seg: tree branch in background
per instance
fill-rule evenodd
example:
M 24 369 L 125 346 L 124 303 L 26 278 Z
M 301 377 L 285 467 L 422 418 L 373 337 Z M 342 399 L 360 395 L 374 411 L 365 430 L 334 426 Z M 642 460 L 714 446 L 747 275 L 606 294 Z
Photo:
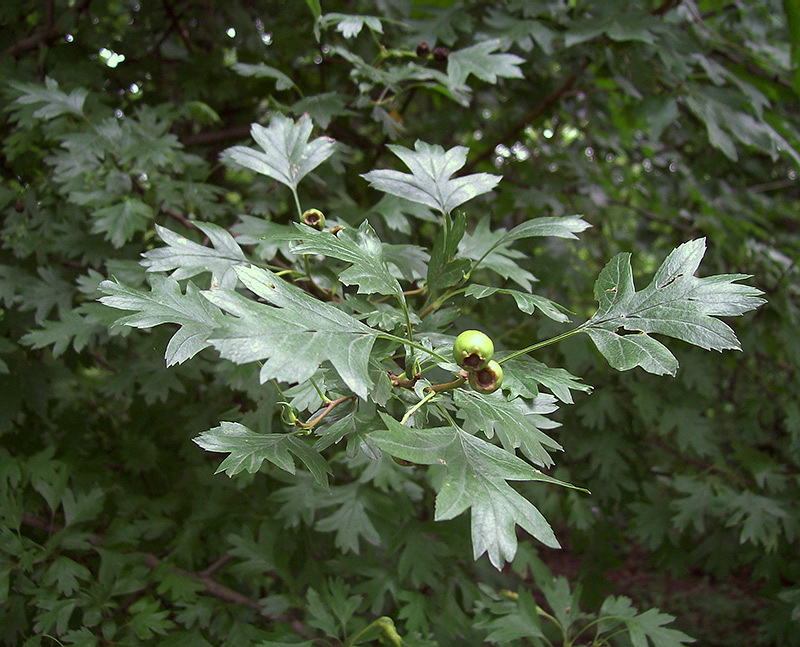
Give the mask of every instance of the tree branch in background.
M 566 92 L 573 87 L 579 75 L 588 65 L 588 61 L 581 66 L 579 71 L 574 73 L 565 79 L 563 83 L 540 103 L 527 113 L 521 119 L 510 126 L 497 138 L 493 144 L 485 149 L 460 171 L 459 175 L 470 174 L 477 165 L 491 157 L 497 145 L 517 139 L 519 135 L 528 125 L 547 111 L 550 107 L 559 102 Z
M 252 608 L 262 616 L 274 622 L 281 622 L 290 624 L 295 632 L 307 639 L 311 639 L 315 636 L 307 631 L 304 625 L 298 620 L 282 614 L 272 613 L 268 614 L 257 600 L 253 599 L 218 582 L 212 578 L 211 574 L 226 564 L 233 557 L 226 555 L 216 561 L 203 571 L 196 572 L 176 567 L 170 567 L 171 572 L 196 581 L 204 585 L 206 593 L 229 603 L 242 605 Z M 64 526 L 34 514 L 25 513 L 22 518 L 22 524 L 54 534 L 64 531 Z M 151 553 L 142 553 L 144 561 L 149 568 L 154 569 L 161 565 L 162 559 Z M 89 534 L 88 541 L 94 548 L 102 545 L 102 537 L 95 534 Z M 127 603 L 128 607 L 135 600 L 135 596 Z
M 53 22 L 53 8 L 48 2 L 46 23 L 44 28 L 18 41 L 3 51 L 3 54 L 7 56 L 17 56 L 31 50 L 36 48 L 41 44 L 49 44 L 56 40 L 62 35 L 63 27 L 59 26 L 58 21 Z M 69 9 L 69 12 L 78 14 L 89 8 L 91 0 L 83 0 Z

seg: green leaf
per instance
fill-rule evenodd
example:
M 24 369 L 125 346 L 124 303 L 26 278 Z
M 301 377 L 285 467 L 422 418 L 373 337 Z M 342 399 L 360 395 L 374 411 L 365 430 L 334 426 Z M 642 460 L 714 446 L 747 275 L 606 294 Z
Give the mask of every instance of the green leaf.
M 346 285 L 358 285 L 358 293 L 393 295 L 403 300 L 402 288 L 396 279 L 391 274 L 383 255 L 383 245 L 368 222 L 364 221 L 356 232 L 348 229 L 333 234 L 328 231 L 317 231 L 310 227 L 300 224 L 295 225 L 301 232 L 298 236 L 302 240 L 291 248 L 293 254 L 320 254 L 350 263 L 348 268 L 339 273 L 339 280 Z
M 369 356 L 378 333 L 342 311 L 315 298 L 264 269 L 252 267 L 236 267 L 237 275 L 246 286 L 270 305 L 256 302 L 230 290 L 222 289 L 204 292 L 205 298 L 236 317 L 226 317 L 209 342 L 226 358 L 238 364 L 266 360 L 261 369 L 261 382 L 273 379 L 289 382 L 300 382 L 312 377 L 323 361 L 330 361 L 345 382 L 356 394 L 365 399 L 373 385 L 368 370 Z
M 314 445 L 315 449 L 322 451 L 346 438 L 347 438 L 347 454 L 352 457 L 356 455 L 357 450 L 361 449 L 372 458 L 380 458 L 380 451 L 376 450 L 369 438 L 370 431 L 381 427 L 381 422 L 373 405 L 359 402 L 359 406 L 330 424 L 319 427 L 318 431 L 321 435 Z
M 591 392 L 592 386 L 579 383 L 579 379 L 562 368 L 552 368 L 526 355 L 521 355 L 503 364 L 504 376 L 503 389 L 508 391 L 512 397 L 535 398 L 539 393 L 538 386 L 542 385 L 549 389 L 562 403 L 573 404 L 572 390 L 578 391 Z M 499 352 L 495 355 L 496 360 L 501 360 L 509 353 Z
M 516 601 L 510 612 L 486 622 L 481 622 L 478 627 L 492 632 L 484 640 L 492 643 L 505 645 L 512 641 L 522 638 L 545 638 L 541 625 L 541 620 L 538 613 L 538 606 L 532 595 L 526 591 L 521 591 L 518 595 Z M 540 644 L 536 642 L 532 644 Z
M 361 15 L 351 15 L 339 13 L 330 13 L 323 15 L 320 19 L 320 23 L 323 27 L 332 24 L 336 24 L 336 31 L 339 32 L 347 39 L 353 38 L 359 34 L 365 25 L 374 32 L 382 34 L 383 30 L 381 20 L 377 16 Z
M 478 299 L 486 298 L 496 293 L 511 295 L 521 311 L 527 314 L 533 314 L 536 309 L 549 318 L 560 323 L 565 323 L 570 321 L 568 317 L 564 314 L 565 308 L 547 298 L 537 295 L 526 293 L 511 289 L 505 289 L 475 284 L 471 284 L 465 292 L 465 296 L 472 297 Z
M 296 123 L 289 118 L 281 115 L 276 115 L 271 119 L 269 127 L 265 128 L 257 124 L 251 125 L 251 135 L 263 150 L 263 152 L 244 146 L 237 146 L 226 149 L 223 154 L 238 164 L 274 179 L 296 191 L 298 184 L 305 176 L 331 156 L 335 150 L 335 141 L 326 137 L 319 137 L 308 142 L 313 126 L 311 119 L 305 114 Z
M 329 126 L 332 119 L 337 116 L 352 116 L 357 114 L 347 108 L 350 98 L 345 94 L 338 92 L 328 92 L 312 96 L 306 97 L 291 105 L 291 111 L 295 114 L 300 114 L 307 113 L 321 128 L 325 129 Z
M 678 367 L 677 361 L 667 349 L 647 334 L 657 333 L 674 337 L 708 350 L 741 349 L 738 340 L 731 328 L 715 317 L 740 315 L 763 304 L 762 292 L 756 288 L 735 283 L 750 276 L 739 274 L 699 278 L 694 275 L 705 252 L 705 239 L 701 238 L 681 245 L 670 253 L 656 272 L 651 284 L 640 292 L 635 292 L 629 254 L 619 254 L 606 265 L 595 283 L 594 294 L 600 305 L 596 314 L 587 322 L 585 331 L 614 368 L 625 370 L 638 366 L 651 373 L 674 375 Z
M 215 473 L 224 472 L 230 477 L 243 471 L 254 473 L 258 471 L 265 460 L 292 474 L 297 472 L 292 456 L 298 458 L 308 469 L 320 485 L 327 486 L 327 474 L 332 473 L 324 458 L 308 443 L 291 433 L 279 434 L 260 434 L 239 423 L 222 421 L 220 425 L 205 432 L 193 439 L 196 444 L 207 451 L 229 454 L 218 467 Z
M 451 52 L 448 57 L 447 74 L 451 86 L 457 87 L 463 85 L 471 73 L 485 82 L 496 84 L 498 77 L 511 78 L 523 78 L 523 74 L 519 67 L 525 60 L 515 55 L 506 53 L 498 54 L 493 53 L 501 47 L 502 43 L 500 39 L 485 41 L 463 49 Z
M 387 429 L 371 433 L 370 438 L 380 448 L 394 456 L 417 463 L 443 466 L 445 471 L 436 500 L 435 520 L 447 520 L 456 517 L 468 508 L 472 508 L 472 532 L 473 552 L 476 559 L 486 552 L 492 564 L 499 570 L 505 561 L 512 561 L 516 552 L 517 542 L 514 527 L 518 524 L 547 546 L 558 547 L 558 543 L 548 523 L 533 505 L 508 485 L 508 481 L 541 481 L 561 483 L 543 474 L 515 456 L 454 426 L 420 430 L 409 429 L 390 416 L 380 413 Z
M 548 56 L 553 53 L 552 44 L 557 34 L 539 21 L 521 19 L 517 16 L 502 13 L 496 10 L 490 9 L 485 22 L 494 32 L 501 42 L 501 49 L 507 49 L 512 43 L 516 43 L 526 52 L 531 52 L 534 40 Z
M 270 78 L 276 80 L 276 89 L 280 91 L 289 89 L 295 86 L 294 82 L 285 74 L 279 70 L 264 63 L 252 64 L 240 63 L 236 62 L 231 67 L 234 71 L 241 76 L 260 78 Z
M 606 598 L 599 612 L 600 617 L 610 617 L 599 624 L 598 634 L 616 633 L 619 623 L 624 624 L 628 631 L 633 647 L 647 647 L 651 642 L 654 647 L 679 647 L 696 641 L 683 632 L 675 629 L 669 629 L 664 626 L 676 620 L 673 616 L 662 613 L 656 608 L 652 608 L 640 614 L 627 597 L 621 596 Z
M 321 14 L 321 9 L 320 0 L 306 0 L 306 3 L 312 12 L 315 19 L 319 18 Z
M 411 174 L 390 170 L 375 170 L 361 175 L 377 190 L 429 206 L 443 213 L 450 213 L 453 209 L 475 197 L 491 191 L 502 177 L 483 173 L 473 174 L 450 180 L 451 176 L 466 164 L 467 148 L 458 146 L 446 151 L 440 146 L 427 144 L 417 139 L 414 151 L 398 145 L 388 145 L 389 149 L 402 160 L 411 171 Z
M 463 212 L 456 215 L 449 228 L 440 229 L 436 235 L 427 272 L 427 282 L 429 290 L 432 294 L 436 293 L 461 281 L 469 269 L 469 260 L 462 258 L 454 258 L 465 233 L 466 223 L 466 217 Z
M 800 5 L 794 0 L 783 0 L 783 5 L 786 16 L 786 22 L 788 27 L 791 56 L 792 78 L 792 86 L 796 95 L 800 98 Z
M 58 320 L 43 321 L 41 329 L 31 330 L 21 337 L 21 342 L 35 349 L 52 346 L 52 353 L 55 358 L 62 355 L 70 345 L 77 353 L 88 346 L 93 338 L 105 324 L 99 316 L 98 318 L 89 306 L 94 305 L 97 309 L 102 307 L 95 304 L 83 304 L 76 309 L 63 312 Z
M 385 194 L 382 198 L 371 210 L 377 212 L 383 219 L 389 228 L 407 234 L 411 233 L 411 228 L 408 216 L 412 216 L 421 220 L 431 222 L 438 222 L 438 218 L 431 212 L 429 208 L 421 204 L 393 195 Z
M 324 504 L 336 504 L 336 510 L 316 523 L 315 529 L 322 532 L 336 532 L 335 543 L 338 548 L 344 551 L 351 551 L 358 555 L 360 551 L 360 538 L 372 544 L 376 545 L 380 543 L 380 536 L 366 512 L 366 507 L 362 499 L 365 492 L 358 483 L 334 488 Z
M 165 357 L 168 366 L 182 363 L 210 345 L 208 338 L 211 333 L 222 321 L 222 315 L 200 296 L 198 288 L 191 282 L 187 283 L 185 295 L 182 293 L 179 285 L 174 279 L 155 274 L 150 277 L 151 291 L 147 293 L 112 281 L 106 280 L 99 284 L 98 289 L 107 295 L 98 299 L 102 303 L 113 308 L 136 311 L 136 313 L 119 318 L 115 325 L 125 325 L 138 328 L 149 328 L 166 323 L 178 324 L 179 328 L 167 345 Z
M 482 395 L 471 391 L 457 390 L 454 395 L 454 400 L 458 410 L 458 417 L 463 420 L 464 430 L 471 434 L 482 430 L 490 440 L 496 433 L 506 451 L 513 453 L 519 447 L 523 454 L 535 464 L 546 467 L 554 463 L 547 450 L 563 450 L 560 445 L 540 430 L 558 427 L 560 423 L 544 418 L 545 414 L 552 413 L 558 409 L 554 397 L 548 394 L 538 395 L 530 405 L 519 398 L 507 402 L 499 391 L 491 395 Z
M 520 267 L 518 261 L 525 256 L 522 252 L 505 248 L 511 243 L 517 240 L 533 237 L 544 237 L 577 238 L 576 234 L 591 226 L 579 216 L 536 218 L 522 223 L 509 231 L 501 229 L 491 230 L 489 224 L 491 219 L 487 216 L 480 220 L 471 234 L 465 235 L 459 247 L 459 251 L 461 255 L 474 260 L 472 270 L 482 266 L 497 273 L 505 278 L 509 278 L 529 290 L 535 277 Z
M 14 102 L 20 105 L 28 105 L 45 104 L 33 113 L 34 117 L 44 120 L 49 120 L 59 116 L 73 114 L 71 115 L 83 116 L 83 109 L 85 101 L 89 93 L 84 89 L 78 88 L 68 94 L 60 90 L 58 82 L 48 77 L 45 81 L 44 88 L 41 84 L 12 82 L 9 84 L 22 93 Z
M 152 208 L 144 202 L 135 198 L 130 198 L 114 204 L 94 210 L 93 215 L 92 232 L 105 234 L 105 238 L 118 248 L 133 238 L 134 233 L 145 230 L 155 215 Z
M 156 231 L 167 246 L 150 250 L 144 254 L 142 263 L 149 272 L 174 270 L 170 276 L 176 280 L 190 278 L 204 272 L 212 272 L 212 286 L 227 287 L 231 288 L 236 285 L 237 279 L 234 268 L 248 262 L 241 249 L 234 239 L 225 229 L 211 223 L 194 223 L 209 239 L 213 249 L 194 242 L 166 228 L 156 225 Z

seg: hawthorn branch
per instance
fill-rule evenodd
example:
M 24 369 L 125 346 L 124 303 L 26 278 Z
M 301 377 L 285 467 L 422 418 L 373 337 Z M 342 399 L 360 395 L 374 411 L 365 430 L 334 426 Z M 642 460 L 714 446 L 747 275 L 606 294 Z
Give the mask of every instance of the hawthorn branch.
M 296 633 L 307 639 L 314 639 L 314 634 L 310 633 L 299 620 L 283 614 L 266 612 L 258 601 L 245 595 L 218 582 L 210 576 L 233 557 L 226 555 L 213 563 L 201 572 L 195 572 L 173 566 L 170 567 L 170 572 L 195 580 L 203 585 L 207 594 L 229 603 L 246 606 L 255 610 L 261 616 L 266 618 L 270 621 L 288 623 Z M 64 530 L 64 526 L 34 514 L 24 513 L 22 519 L 22 524 L 39 529 L 52 534 L 56 534 Z M 148 568 L 155 569 L 162 564 L 162 559 L 153 553 L 142 553 L 143 559 Z M 102 543 L 102 537 L 91 533 L 88 538 L 89 544 L 96 548 Z M 121 611 L 134 602 L 136 598 L 135 594 L 122 604 Z

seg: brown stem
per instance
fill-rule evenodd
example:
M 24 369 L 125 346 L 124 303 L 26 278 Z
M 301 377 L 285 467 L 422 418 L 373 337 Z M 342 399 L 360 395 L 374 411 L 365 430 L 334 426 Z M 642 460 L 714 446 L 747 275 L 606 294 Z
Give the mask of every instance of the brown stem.
M 323 411 L 314 418 L 304 423 L 297 421 L 296 425 L 305 429 L 310 429 L 318 424 L 335 408 L 340 404 L 346 401 L 353 399 L 356 396 L 343 396 L 327 403 Z
M 450 382 L 434 385 L 429 386 L 428 389 L 436 392 L 440 392 L 452 390 L 460 386 L 465 383 L 468 377 L 468 371 L 462 370 L 458 379 Z
M 198 574 L 204 577 L 209 577 L 212 575 L 230 561 L 234 556 L 227 554 L 221 557 L 211 564 L 205 569 Z
M 423 293 L 427 290 L 427 285 L 423 285 L 422 287 L 410 290 L 404 291 L 403 294 L 407 296 L 412 295 Z M 384 302 L 389 299 L 394 297 L 396 295 L 387 295 L 373 301 L 375 304 Z

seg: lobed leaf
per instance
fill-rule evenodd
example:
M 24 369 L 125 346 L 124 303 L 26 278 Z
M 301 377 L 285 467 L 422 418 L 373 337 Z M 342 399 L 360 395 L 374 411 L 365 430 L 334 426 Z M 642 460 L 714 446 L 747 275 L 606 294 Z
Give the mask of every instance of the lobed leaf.
M 266 128 L 257 124 L 251 125 L 251 135 L 264 151 L 242 146 L 233 146 L 222 153 L 238 164 L 274 179 L 296 191 L 298 184 L 305 176 L 330 157 L 335 152 L 335 141 L 326 137 L 319 137 L 308 142 L 313 126 L 309 115 L 304 115 L 295 123 L 292 119 L 276 114 Z
M 212 332 L 222 321 L 221 314 L 202 298 L 198 289 L 191 282 L 186 285 L 186 294 L 182 293 L 179 284 L 174 279 L 158 275 L 151 275 L 151 289 L 149 293 L 108 280 L 99 283 L 98 289 L 108 295 L 100 298 L 100 302 L 113 308 L 136 311 L 135 313 L 118 319 L 115 325 L 125 325 L 138 328 L 147 328 L 166 323 L 178 324 L 179 328 L 168 343 L 165 358 L 168 366 L 182 363 L 210 345 L 208 338 Z
M 585 330 L 600 351 L 614 368 L 625 370 L 638 366 L 651 373 L 675 375 L 679 363 L 665 346 L 651 337 L 649 333 L 664 334 L 708 350 L 740 350 L 739 342 L 731 328 L 715 317 L 740 315 L 765 303 L 759 289 L 734 282 L 750 277 L 741 274 L 713 276 L 702 278 L 694 276 L 705 253 L 705 239 L 701 238 L 681 245 L 670 253 L 656 272 L 651 284 L 637 293 L 634 286 L 629 254 L 619 254 L 606 265 L 595 283 L 594 294 L 599 303 L 598 312 L 587 322 Z
M 370 439 L 383 450 L 394 456 L 417 463 L 443 466 L 445 470 L 436 500 L 435 520 L 452 519 L 471 507 L 473 552 L 476 559 L 486 552 L 492 564 L 500 570 L 504 562 L 513 560 L 518 545 L 514 525 L 521 526 L 545 545 L 556 548 L 560 547 L 550 526 L 536 507 L 510 487 L 507 481 L 542 481 L 562 485 L 566 484 L 542 473 L 515 456 L 454 426 L 415 430 L 405 426 L 389 416 L 381 413 L 386 429 L 370 433 Z
M 298 383 L 313 376 L 323 361 L 329 361 L 352 391 L 365 400 L 373 385 L 368 369 L 369 357 L 378 333 L 339 309 L 317 299 L 265 269 L 251 267 L 237 267 L 235 271 L 241 281 L 268 304 L 256 302 L 226 288 L 202 293 L 211 302 L 235 316 L 225 318 L 209 341 L 224 357 L 238 364 L 266 360 L 261 369 L 261 382 L 274 379 Z
M 225 472 L 230 477 L 243 471 L 254 473 L 258 471 L 265 459 L 291 474 L 297 473 L 292 455 L 298 458 L 308 469 L 320 485 L 328 486 L 327 474 L 331 472 L 325 459 L 309 444 L 291 433 L 277 434 L 260 434 L 239 423 L 233 422 L 221 422 L 219 426 L 202 433 L 194 439 L 195 443 L 207 451 L 229 454 L 218 467 L 215 473 Z
M 441 146 L 427 144 L 417 139 L 414 151 L 398 145 L 388 145 L 389 149 L 402 160 L 411 171 L 411 174 L 390 170 L 375 170 L 361 175 L 372 186 L 380 191 L 431 207 L 443 213 L 449 213 L 458 206 L 476 197 L 492 190 L 502 177 L 483 173 L 473 174 L 454 179 L 450 178 L 466 164 L 467 149 L 459 145 L 446 151 Z
M 300 224 L 296 225 L 300 232 L 300 241 L 291 247 L 293 254 L 320 254 L 350 263 L 349 267 L 339 273 L 340 281 L 346 285 L 359 285 L 358 293 L 393 295 L 403 300 L 402 288 L 395 277 L 391 274 L 383 253 L 383 245 L 368 222 L 364 221 L 355 233 L 346 230 L 333 234 L 328 231 L 317 231 L 310 227 Z
M 193 277 L 204 272 L 210 272 L 212 276 L 212 286 L 227 287 L 235 287 L 237 280 L 234 268 L 248 262 L 240 247 L 234 239 L 225 229 L 211 223 L 196 222 L 195 224 L 209 239 L 214 248 L 207 247 L 194 242 L 166 228 L 156 225 L 156 231 L 167 246 L 153 249 L 143 254 L 144 259 L 142 263 L 149 272 L 173 270 L 171 276 L 177 280 Z

